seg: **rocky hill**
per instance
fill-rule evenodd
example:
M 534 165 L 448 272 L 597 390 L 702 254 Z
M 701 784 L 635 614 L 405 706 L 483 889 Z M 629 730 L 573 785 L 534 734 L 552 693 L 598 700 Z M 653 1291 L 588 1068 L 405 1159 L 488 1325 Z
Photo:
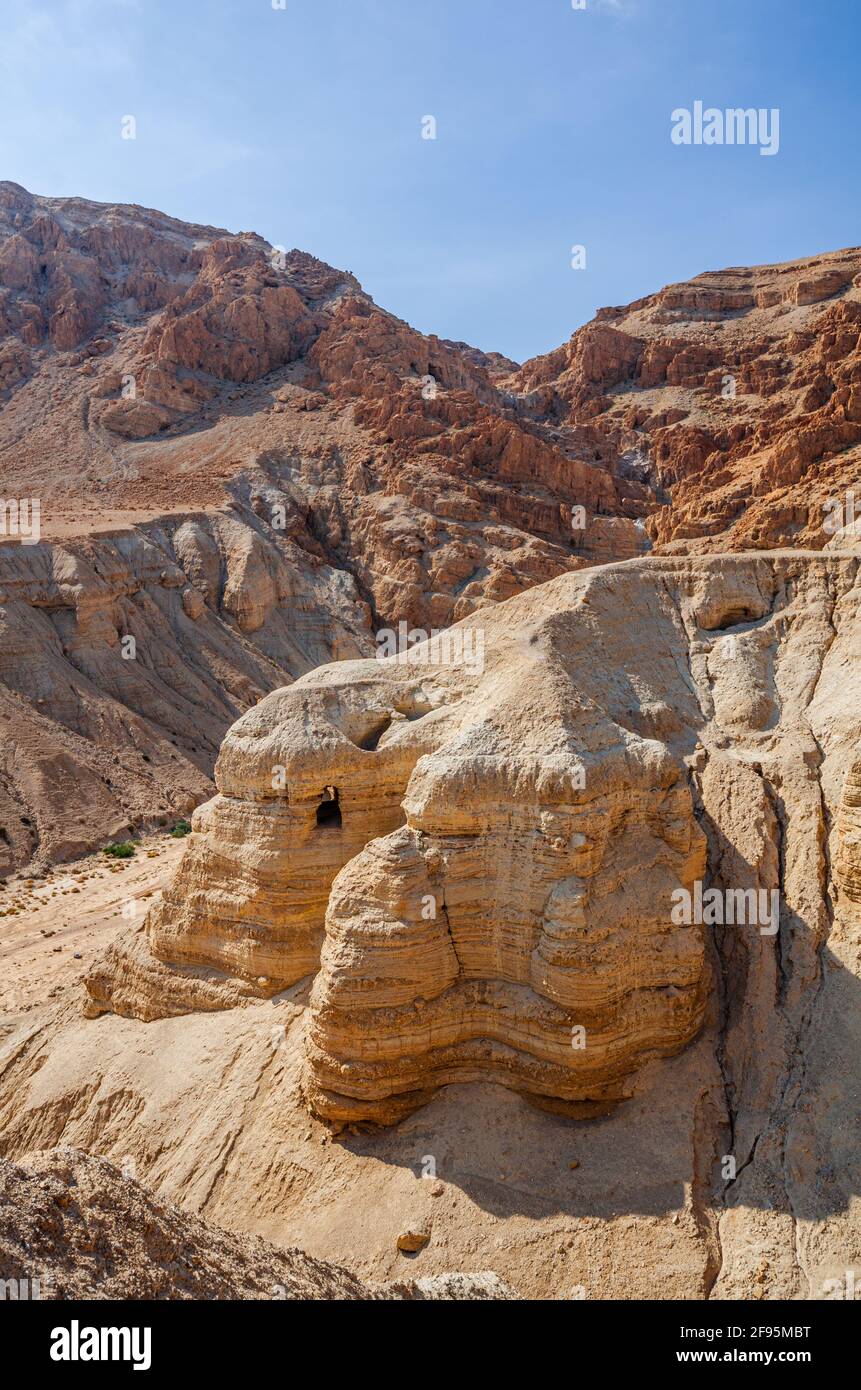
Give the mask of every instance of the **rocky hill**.
M 361 1281 L 345 1269 L 313 1259 L 299 1250 L 278 1248 L 258 1238 L 224 1231 L 155 1198 L 128 1173 L 80 1150 L 64 1148 L 31 1155 L 22 1165 L 0 1160 L 0 1282 L 5 1300 L 300 1300 L 506 1300 L 515 1295 L 493 1274 L 456 1275 L 372 1285 Z
M 267 528 L 354 573 L 380 620 L 445 623 L 469 612 L 479 599 L 502 597 L 574 565 L 570 505 L 609 515 L 624 511 L 628 486 L 520 411 L 501 383 L 516 363 L 423 335 L 375 305 L 352 275 L 335 270 L 304 253 L 273 248 L 256 236 L 188 225 L 142 208 L 33 197 L 15 185 L 0 184 L 0 328 L 5 362 L 0 470 L 9 496 L 40 496 L 45 537 L 103 528 L 115 515 L 128 519 L 243 500 Z
M 0 500 L 39 505 L 38 544 L 4 507 L 0 570 L 0 875 L 73 857 L 130 827 L 167 823 L 211 793 L 214 757 L 226 728 L 261 697 L 323 662 L 370 655 L 383 628 L 438 629 L 558 575 L 647 551 L 825 544 L 823 502 L 853 483 L 859 459 L 860 251 L 838 252 L 791 265 L 707 274 L 622 309 L 604 309 L 560 350 L 521 366 L 498 355 L 419 333 L 375 304 L 354 277 L 301 252 L 271 247 L 254 233 L 195 226 L 140 207 L 34 196 L 16 184 L 0 183 Z
M 662 505 L 650 509 L 646 528 L 657 549 L 699 551 L 824 545 L 828 540 L 826 501 L 842 497 L 858 483 L 861 452 L 861 250 L 854 248 L 787 264 L 710 272 L 620 308 L 604 308 L 560 350 L 529 362 L 513 377 L 513 387 L 539 416 L 586 429 L 617 470 L 649 482 Z
M 323 661 L 372 653 L 378 627 L 403 621 L 431 628 L 583 563 L 590 554 L 633 553 L 647 543 L 632 519 L 616 521 L 628 489 L 602 467 L 566 452 L 537 421 L 519 418 L 515 400 L 496 383 L 516 365 L 462 345 L 424 337 L 373 304 L 354 278 L 301 253 L 273 250 L 257 236 L 192 226 L 144 209 L 37 197 L 7 182 L 0 192 L 0 498 L 39 504 L 39 531 L 16 534 L 6 511 L 0 549 L 0 872 L 70 858 L 130 825 L 168 821 L 206 795 L 220 738 L 236 716 L 263 695 Z M 590 535 L 571 526 L 575 505 L 600 514 Z

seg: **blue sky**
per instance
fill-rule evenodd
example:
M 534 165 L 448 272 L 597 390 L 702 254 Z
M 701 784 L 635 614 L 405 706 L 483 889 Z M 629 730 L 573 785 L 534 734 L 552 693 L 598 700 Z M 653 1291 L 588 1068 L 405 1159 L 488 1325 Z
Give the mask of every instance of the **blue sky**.
M 277 10 L 270 0 L 4 0 L 0 9 L 0 175 L 41 193 L 141 203 L 189 220 L 260 233 L 275 244 L 301 247 L 356 275 L 380 303 L 421 328 L 523 359 L 556 346 L 601 305 L 618 304 L 706 269 L 783 260 L 861 242 L 860 0 L 587 0 L 580 11 L 564 0 L 292 0 Z M 750 146 L 675 146 L 670 139 L 672 110 L 700 101 L 714 107 L 780 108 L 780 150 L 773 158 Z M 586 270 L 571 269 L 571 246 L 586 246 Z M 437 121 L 437 139 L 421 139 L 421 120 L 431 114 Z M 136 140 L 120 138 L 125 115 L 136 117 Z

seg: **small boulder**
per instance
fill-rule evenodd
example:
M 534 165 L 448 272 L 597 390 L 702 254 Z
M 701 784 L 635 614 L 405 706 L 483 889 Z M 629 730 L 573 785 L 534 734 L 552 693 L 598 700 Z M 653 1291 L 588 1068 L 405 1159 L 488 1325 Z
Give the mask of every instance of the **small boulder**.
M 430 1233 L 426 1231 L 407 1230 L 398 1236 L 396 1244 L 399 1251 L 406 1253 L 414 1253 L 424 1248 L 430 1240 Z

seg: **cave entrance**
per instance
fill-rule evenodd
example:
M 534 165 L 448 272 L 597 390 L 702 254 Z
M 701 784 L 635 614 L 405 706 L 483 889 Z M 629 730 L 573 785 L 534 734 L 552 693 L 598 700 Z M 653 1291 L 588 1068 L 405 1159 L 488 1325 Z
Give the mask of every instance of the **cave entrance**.
M 340 827 L 342 823 L 342 818 L 339 800 L 339 793 L 336 787 L 329 786 L 324 789 L 323 795 L 316 811 L 317 826 L 330 827 Z

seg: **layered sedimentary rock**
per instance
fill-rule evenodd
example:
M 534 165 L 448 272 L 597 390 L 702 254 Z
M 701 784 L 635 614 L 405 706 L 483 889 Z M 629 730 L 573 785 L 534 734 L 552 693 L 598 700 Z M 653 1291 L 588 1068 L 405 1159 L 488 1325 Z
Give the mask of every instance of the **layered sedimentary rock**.
M 704 847 L 680 764 L 658 746 L 620 728 L 587 704 L 573 710 L 564 664 L 548 652 L 498 688 L 503 649 L 484 673 L 387 661 L 325 668 L 263 702 L 233 729 L 218 761 L 219 798 L 197 813 L 192 847 L 145 929 L 90 978 L 90 1013 L 106 1006 L 144 1016 L 218 1003 L 211 979 L 160 973 L 142 953 L 143 936 L 155 961 L 223 972 L 222 1004 L 280 990 L 317 969 L 328 898 L 327 936 L 314 1020 L 313 1104 L 319 1113 L 390 1119 L 451 1079 L 496 1078 L 535 1096 L 596 1103 L 618 1096 L 620 1083 L 642 1057 L 682 1047 L 697 1031 L 704 1007 L 706 976 L 701 930 L 669 923 L 665 908 L 675 887 L 690 887 L 703 869 Z M 351 1056 L 349 1084 L 361 1098 L 347 1103 L 336 1099 L 344 1051 Z M 535 725 L 525 736 L 516 721 L 531 700 Z M 640 905 L 630 882 L 640 876 Z M 324 818 L 336 804 L 338 821 Z
M 617 488 L 605 470 L 555 447 L 532 423 L 522 424 L 495 379 L 516 365 L 461 345 L 425 337 L 373 304 L 354 278 L 299 252 L 279 253 L 258 237 L 184 223 L 148 209 L 33 196 L 12 183 L 0 185 L 0 712 L 0 874 L 73 857 L 112 835 L 186 810 L 208 793 L 217 744 L 234 718 L 263 693 L 322 662 L 372 651 L 376 629 L 403 621 L 431 628 L 589 561 L 590 533 L 571 530 L 572 507 L 615 512 Z M 629 518 L 600 537 L 600 555 L 624 555 L 647 540 Z M 124 659 L 119 638 L 137 635 L 140 659 Z
M 595 1113 L 625 1093 L 624 1081 L 648 1057 L 677 1051 L 696 1035 L 705 1007 L 706 976 L 701 932 L 695 927 L 672 927 L 663 908 L 674 888 L 691 885 L 703 859 L 703 840 L 693 820 L 687 788 L 651 782 L 636 769 L 632 794 L 611 794 L 581 813 L 556 797 L 526 813 L 504 800 L 434 825 L 434 815 L 418 814 L 406 829 L 371 845 L 340 874 L 331 895 L 323 958 L 313 997 L 307 1095 L 315 1112 L 333 1120 L 393 1122 L 449 1082 L 499 1081 L 544 1104 L 574 1103 L 573 1114 Z M 642 875 L 643 905 L 622 886 L 628 874 Z
M 672 905 L 711 886 L 780 903 L 768 923 L 742 922 L 716 939 L 741 990 L 752 972 L 778 994 L 790 989 L 788 922 L 796 916 L 806 927 L 791 949 L 802 977 L 811 980 L 828 927 L 821 765 L 823 739 L 854 740 L 858 728 L 846 714 L 814 734 L 808 708 L 832 643 L 838 604 L 850 633 L 856 614 L 855 557 L 787 555 L 636 563 L 571 576 L 473 617 L 403 658 L 325 666 L 262 701 L 229 731 L 217 767 L 220 795 L 200 812 L 177 877 L 141 932 L 123 940 L 90 978 L 88 1012 L 113 1011 L 145 1018 L 269 997 L 316 970 L 307 1040 L 306 1093 L 314 1111 L 337 1122 L 365 1119 L 391 1122 L 452 1081 L 494 1079 L 542 1102 L 597 1109 L 628 1093 L 629 1079 L 646 1058 L 679 1050 L 698 1033 L 709 993 L 711 920 L 675 918 Z M 756 1070 L 754 1032 L 739 1049 L 739 1070 Z
M 604 308 L 564 346 L 523 365 L 415 330 L 374 303 L 353 276 L 301 252 L 272 248 L 258 236 L 187 224 L 142 207 L 36 197 L 13 183 L 0 184 L 0 390 L 5 394 L 0 465 L 6 495 L 43 498 L 45 534 L 99 525 L 107 509 L 152 512 L 217 504 L 256 477 L 292 484 L 297 529 L 324 546 L 328 559 L 353 571 L 381 616 L 440 626 L 590 560 L 625 558 L 655 543 L 726 548 L 824 544 L 823 503 L 857 474 L 860 412 L 861 252 L 855 247 L 781 265 L 712 271 L 619 308 Z M 588 524 L 572 536 L 572 510 L 579 506 Z M 47 463 L 60 449 L 66 466 L 60 473 Z
M 576 504 L 590 515 L 619 513 L 620 487 L 605 467 L 521 415 L 499 381 L 516 363 L 417 332 L 373 302 L 355 278 L 302 252 L 273 249 L 257 235 L 191 225 L 139 207 L 36 197 L 7 182 L 0 185 L 0 383 L 5 398 L 0 463 L 6 495 L 42 498 L 44 535 L 91 529 L 113 509 L 128 516 L 222 504 L 251 487 L 289 483 L 289 526 L 311 548 L 323 545 L 328 560 L 354 573 L 382 617 L 440 626 L 468 613 L 480 600 L 501 598 L 583 563 L 572 550 L 571 511 Z M 619 540 L 646 543 L 629 521 Z M 62 474 L 45 464 L 60 449 L 65 459 Z
M 350 577 L 260 525 L 252 509 L 240 515 L 169 516 L 140 530 L 110 532 L 85 540 L 0 548 L 0 878 L 17 865 L 70 859 L 112 835 L 185 813 L 212 791 L 212 766 L 226 728 L 265 693 L 320 662 L 373 650 L 368 610 Z
M 386 664 L 372 660 L 323 668 L 286 689 L 251 710 L 222 749 L 215 771 L 220 794 L 194 813 L 194 853 L 187 855 L 143 932 L 122 945 L 89 980 L 94 1012 L 103 1005 L 151 1018 L 196 1007 L 223 1007 L 240 999 L 273 995 L 318 968 L 329 889 L 337 871 L 375 835 L 383 835 L 403 821 L 401 801 L 411 772 L 428 736 L 423 722 L 416 740 L 413 722 L 424 720 L 441 694 L 410 677 L 388 682 L 381 673 Z M 181 976 L 158 969 L 163 960 L 185 967 L 204 967 L 205 976 L 190 969 Z M 355 689 L 345 689 L 339 675 L 348 668 L 358 680 Z
M 835 866 L 835 874 L 840 891 L 852 905 L 856 914 L 861 903 L 861 758 L 857 752 L 846 771 L 837 818 L 839 840 Z
M 0 1151 L 10 1158 L 66 1142 L 135 1163 L 152 1189 L 213 1220 L 292 1244 L 378 1280 L 396 1276 L 403 1233 L 430 1235 L 417 1259 L 431 1272 L 489 1266 L 526 1293 L 567 1299 L 578 1284 L 592 1297 L 829 1298 L 859 1261 L 857 1111 L 859 912 L 854 897 L 858 741 L 859 557 L 829 551 L 645 560 L 569 577 L 472 616 L 430 660 L 420 648 L 405 662 L 353 662 L 322 668 L 250 710 L 223 744 L 220 795 L 195 823 L 177 879 L 143 931 L 123 939 L 90 975 L 90 1018 L 81 1016 L 78 987 L 7 1025 L 0 1041 Z M 671 899 L 696 884 L 720 914 L 673 921 Z M 210 826 L 221 815 L 234 840 L 221 866 Z M 394 818 L 381 826 L 370 812 L 377 780 Z M 762 923 L 728 908 L 767 897 Z M 573 1128 L 546 1107 L 596 1117 Z M 703 988 L 700 1031 L 682 1044 L 698 1003 Z M 285 834 L 266 839 L 274 807 Z M 323 938 L 318 972 L 303 964 Z M 595 844 L 589 863 L 576 833 Z
M 647 508 L 645 528 L 658 550 L 697 552 L 800 546 L 821 547 L 829 540 L 829 508 L 857 484 L 861 462 L 861 250 L 854 248 L 781 265 L 735 268 L 707 273 L 618 308 L 604 308 L 560 349 L 526 363 L 507 384 L 540 416 L 554 418 L 564 432 L 576 431 L 635 488 L 646 483 L 659 504 Z

